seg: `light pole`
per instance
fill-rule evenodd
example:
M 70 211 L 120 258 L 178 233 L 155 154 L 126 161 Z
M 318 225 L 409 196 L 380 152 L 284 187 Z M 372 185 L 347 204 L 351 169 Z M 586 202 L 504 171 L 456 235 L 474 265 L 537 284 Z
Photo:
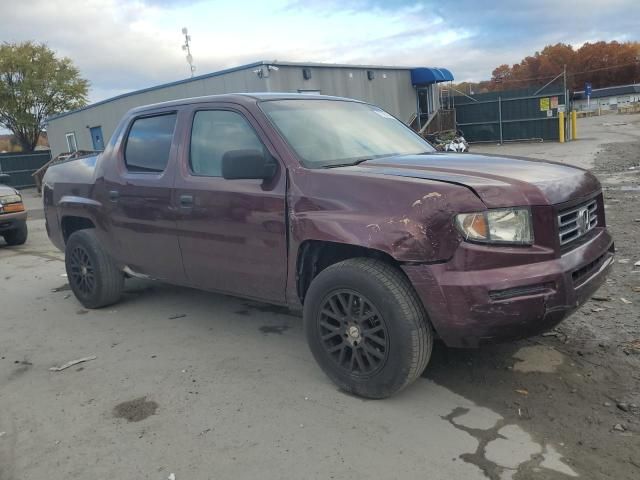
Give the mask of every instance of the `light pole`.
M 195 65 L 193 65 L 193 59 L 192 55 L 190 51 L 190 45 L 191 37 L 188 33 L 187 27 L 183 27 L 182 32 L 185 37 L 185 42 L 182 46 L 182 50 L 187 52 L 186 59 L 189 65 L 191 76 L 192 78 L 196 69 Z

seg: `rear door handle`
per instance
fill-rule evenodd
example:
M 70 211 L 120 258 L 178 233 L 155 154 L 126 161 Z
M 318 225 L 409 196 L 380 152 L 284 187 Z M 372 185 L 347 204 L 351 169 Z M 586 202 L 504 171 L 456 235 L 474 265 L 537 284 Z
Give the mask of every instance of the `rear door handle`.
M 189 208 L 193 206 L 194 200 L 193 196 L 191 195 L 181 195 L 179 200 L 180 202 L 180 206 L 184 208 Z
M 113 191 L 109 191 L 109 197 L 110 201 L 114 202 L 118 202 L 117 201 L 119 197 L 119 192 L 115 190 L 111 190 Z

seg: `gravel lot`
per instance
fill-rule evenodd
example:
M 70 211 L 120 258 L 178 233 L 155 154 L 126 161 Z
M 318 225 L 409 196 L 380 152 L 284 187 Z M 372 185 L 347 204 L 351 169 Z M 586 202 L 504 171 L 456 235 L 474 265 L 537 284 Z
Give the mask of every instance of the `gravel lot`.
M 110 309 L 85 311 L 68 291 L 61 254 L 47 241 L 37 196 L 26 192 L 32 210 L 29 243 L 18 248 L 0 247 L 0 480 L 35 479 L 166 479 L 174 472 L 176 479 L 306 478 L 429 479 L 547 479 L 584 478 L 639 479 L 640 472 L 640 267 L 634 267 L 640 256 L 640 116 L 609 116 L 580 120 L 581 140 L 567 144 L 517 144 L 502 146 L 472 146 L 472 151 L 550 158 L 594 169 L 606 189 L 608 221 L 616 240 L 618 264 L 606 286 L 584 307 L 549 335 L 520 342 L 471 350 L 451 350 L 438 345 L 423 379 L 396 397 L 382 401 L 367 401 L 338 392 L 316 366 L 304 342 L 300 318 L 278 308 L 214 294 L 143 281 L 128 281 L 124 301 Z M 57 372 L 48 369 L 89 355 L 97 358 Z

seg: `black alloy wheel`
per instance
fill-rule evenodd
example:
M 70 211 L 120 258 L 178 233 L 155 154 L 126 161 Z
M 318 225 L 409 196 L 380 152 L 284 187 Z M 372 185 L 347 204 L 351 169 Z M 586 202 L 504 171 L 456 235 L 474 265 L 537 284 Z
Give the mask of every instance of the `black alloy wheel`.
M 69 279 L 77 289 L 79 291 L 86 295 L 90 295 L 94 292 L 96 285 L 95 270 L 90 257 L 88 253 L 84 247 L 79 245 L 72 250 L 69 261 L 70 270 Z
M 119 300 L 124 286 L 124 277 L 123 273 L 100 243 L 94 229 L 84 229 L 72 233 L 67 240 L 65 247 L 65 266 L 69 285 L 75 296 L 85 308 L 98 308 L 113 304 Z
M 384 320 L 375 305 L 360 293 L 349 289 L 343 289 L 331 293 L 324 299 L 322 307 L 319 313 L 318 325 L 321 342 L 327 353 L 341 369 L 352 375 L 359 376 L 374 374 L 385 365 L 389 349 L 389 334 Z
M 430 358 L 433 342 L 433 332 L 425 309 L 407 277 L 396 265 L 375 258 L 351 258 L 331 265 L 320 271 L 312 281 L 304 298 L 304 323 L 305 333 L 311 352 L 321 368 L 341 390 L 367 398 L 386 398 L 398 392 L 416 380 L 425 369 Z

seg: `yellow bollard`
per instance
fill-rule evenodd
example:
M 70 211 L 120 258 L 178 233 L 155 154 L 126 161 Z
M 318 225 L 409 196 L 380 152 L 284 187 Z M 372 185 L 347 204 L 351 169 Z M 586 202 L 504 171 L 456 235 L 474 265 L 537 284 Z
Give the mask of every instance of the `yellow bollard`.
M 559 132 L 559 142 L 564 144 L 565 140 L 565 133 L 564 116 L 564 112 L 558 112 Z
M 576 140 L 577 138 L 577 112 L 578 111 L 574 110 L 571 113 L 571 125 L 572 129 L 571 132 L 572 140 Z

